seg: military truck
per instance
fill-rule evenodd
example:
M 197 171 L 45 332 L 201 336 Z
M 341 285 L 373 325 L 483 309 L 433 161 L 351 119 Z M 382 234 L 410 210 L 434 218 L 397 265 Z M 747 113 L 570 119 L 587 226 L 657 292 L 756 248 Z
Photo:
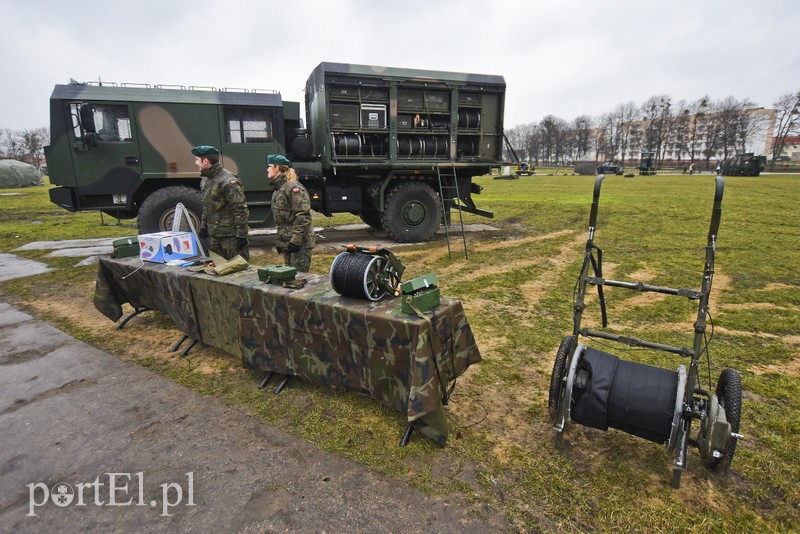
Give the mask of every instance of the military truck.
M 725 160 L 721 166 L 721 174 L 725 176 L 759 176 L 762 171 L 766 168 L 766 156 L 755 156 L 754 153 L 737 154 Z
M 656 153 L 652 151 L 642 151 L 640 158 L 640 163 L 638 167 L 639 175 L 656 175 Z
M 622 163 L 611 161 L 607 161 L 597 166 L 596 171 L 596 175 L 606 174 L 624 175 L 624 167 Z
M 124 219 L 138 217 L 138 229 L 143 233 L 170 229 L 177 201 L 183 203 L 196 226 L 200 213 L 200 177 L 189 148 L 201 144 L 218 146 L 225 166 L 241 178 L 249 207 L 251 227 L 268 227 L 274 225 L 270 209 L 272 188 L 266 177 L 265 154 L 280 153 L 292 160 L 300 178 L 311 194 L 313 209 L 327 216 L 345 211 L 359 215 L 366 224 L 383 229 L 398 242 L 428 241 L 453 207 L 490 218 L 493 213 L 477 208 L 471 196 L 482 190 L 471 178 L 489 173 L 501 160 L 505 82 L 502 76 L 444 72 L 322 62 L 309 75 L 305 93 L 305 123 L 301 117 L 299 102 L 284 101 L 278 91 L 267 91 L 124 84 L 75 83 L 56 85 L 50 99 L 51 143 L 44 149 L 52 183 L 59 186 L 50 190 L 51 201 L 70 211 L 95 210 Z

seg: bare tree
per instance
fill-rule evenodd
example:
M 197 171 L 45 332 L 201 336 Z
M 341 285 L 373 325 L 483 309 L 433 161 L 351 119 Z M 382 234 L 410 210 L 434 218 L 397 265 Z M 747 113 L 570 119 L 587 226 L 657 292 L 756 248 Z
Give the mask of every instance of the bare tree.
M 539 126 L 541 130 L 542 138 L 543 159 L 549 163 L 558 163 L 564 160 L 566 143 L 566 136 L 568 128 L 566 121 L 552 115 L 548 115 L 540 122 Z
M 513 158 L 511 152 L 512 151 L 518 155 L 524 150 L 524 133 L 525 125 L 519 125 L 505 130 L 504 134 L 508 142 L 508 146 L 504 145 L 503 156 L 505 161 L 511 161 Z
M 707 95 L 689 104 L 684 110 L 684 114 L 687 120 L 685 127 L 685 136 L 683 149 L 690 161 L 694 161 L 696 157 L 700 155 L 700 140 L 705 129 L 704 122 L 711 105 L 710 99 Z
M 591 131 L 592 125 L 592 121 L 589 116 L 583 115 L 575 118 L 572 124 L 574 141 L 572 145 L 573 150 L 571 156 L 573 161 L 577 160 L 589 153 L 592 147 Z
M 27 162 L 35 166 L 38 171 L 41 171 L 41 163 L 44 153 L 44 147 L 47 143 L 49 137 L 47 128 L 42 127 L 35 129 L 27 129 L 20 132 L 23 150 Z
M 39 170 L 41 170 L 41 159 L 43 156 L 44 147 L 48 141 L 49 136 L 47 128 L 42 127 L 34 129 L 28 129 L 20 131 L 14 131 L 7 129 L 0 130 L 0 157 L 18 160 L 32 164 Z
M 608 113 L 599 117 L 597 129 L 602 132 L 600 135 L 596 136 L 596 142 L 598 155 L 601 155 L 603 161 L 609 161 L 615 159 L 616 149 L 615 140 L 615 121 L 612 113 Z
M 663 160 L 668 147 L 667 141 L 674 121 L 671 112 L 671 99 L 668 95 L 652 96 L 645 102 L 641 108 L 645 125 L 643 140 L 643 149 L 656 152 L 656 165 L 658 166 Z
M 739 101 L 732 96 L 728 96 L 719 103 L 717 111 L 717 117 L 720 122 L 720 143 L 722 151 L 722 158 L 726 159 L 735 153 L 737 142 L 737 120 L 741 110 Z
M 619 124 L 620 140 L 619 147 L 622 163 L 627 159 L 632 134 L 635 128 L 634 124 L 639 118 L 639 109 L 634 102 L 630 101 L 617 107 L 617 112 L 619 119 Z
M 524 145 L 528 160 L 537 164 L 541 158 L 541 133 L 537 124 L 530 123 L 526 125 L 524 140 Z
M 740 101 L 740 109 L 735 121 L 736 129 L 735 144 L 738 153 L 743 153 L 747 152 L 747 144 L 749 140 L 760 135 L 764 131 L 767 120 L 766 116 L 761 112 L 764 108 L 755 108 L 755 103 L 748 99 L 744 99 Z
M 786 145 L 786 138 L 791 135 L 800 132 L 800 91 L 793 93 L 788 93 L 781 96 L 773 105 L 776 111 L 776 126 L 774 134 L 771 158 L 771 168 L 773 171 L 777 159 L 782 153 Z
M 22 160 L 24 156 L 22 145 L 18 132 L 13 131 L 9 129 L 2 129 L 0 132 L 0 157 L 10 159 Z
M 715 102 L 709 101 L 708 110 L 698 122 L 698 138 L 703 141 L 703 148 L 701 154 L 705 157 L 706 167 L 710 167 L 710 159 L 713 157 L 718 157 L 718 153 L 722 145 L 724 126 L 719 110 L 720 104 Z

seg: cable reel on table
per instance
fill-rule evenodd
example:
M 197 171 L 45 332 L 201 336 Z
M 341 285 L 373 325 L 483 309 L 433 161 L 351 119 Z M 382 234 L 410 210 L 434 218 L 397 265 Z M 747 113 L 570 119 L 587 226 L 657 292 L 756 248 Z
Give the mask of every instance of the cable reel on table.
M 395 297 L 399 295 L 402 275 L 405 268 L 389 249 L 378 247 L 364 247 L 353 244 L 345 245 L 346 250 L 338 255 L 331 264 L 330 275 L 332 287 L 339 295 L 373 301 L 378 301 L 389 295 Z

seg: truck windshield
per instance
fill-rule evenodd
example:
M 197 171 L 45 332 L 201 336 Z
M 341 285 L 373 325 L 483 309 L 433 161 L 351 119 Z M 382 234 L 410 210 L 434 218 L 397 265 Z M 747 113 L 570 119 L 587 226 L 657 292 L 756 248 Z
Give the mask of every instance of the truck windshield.
M 93 114 L 99 141 L 109 143 L 132 142 L 131 126 L 128 107 L 124 105 L 109 105 L 102 104 L 98 105 L 93 105 Z

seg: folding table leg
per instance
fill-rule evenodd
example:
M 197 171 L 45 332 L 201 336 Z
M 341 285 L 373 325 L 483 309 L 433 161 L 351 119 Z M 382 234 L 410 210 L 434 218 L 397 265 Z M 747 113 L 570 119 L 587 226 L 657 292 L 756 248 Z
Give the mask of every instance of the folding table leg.
M 150 309 L 146 307 L 139 307 L 134 309 L 136 310 L 123 319 L 121 323 L 117 325 L 116 329 L 120 330 L 124 327 L 127 322 L 137 315 L 141 313 Z
M 263 389 L 271 379 L 273 375 L 273 374 L 272 370 L 266 374 L 261 382 L 258 387 L 258 389 Z
M 292 377 L 290 376 L 286 376 L 283 380 L 278 386 L 275 391 L 274 394 L 279 394 L 285 387 L 291 379 Z
M 197 343 L 197 340 L 192 339 L 191 343 L 180 353 L 180 356 L 184 357 L 188 355 L 188 353 L 193 346 Z
M 189 338 L 187 335 L 183 335 L 172 347 L 169 351 L 170 352 L 176 352 L 179 348 L 183 342 Z
M 412 434 L 414 428 L 412 424 L 409 424 L 406 429 L 404 434 L 399 445 L 399 446 L 403 447 L 407 445 L 409 441 Z

